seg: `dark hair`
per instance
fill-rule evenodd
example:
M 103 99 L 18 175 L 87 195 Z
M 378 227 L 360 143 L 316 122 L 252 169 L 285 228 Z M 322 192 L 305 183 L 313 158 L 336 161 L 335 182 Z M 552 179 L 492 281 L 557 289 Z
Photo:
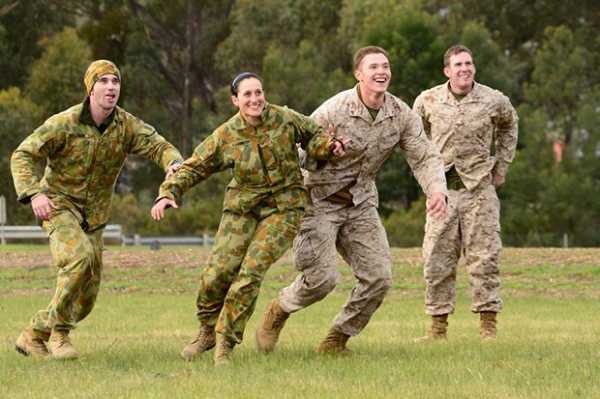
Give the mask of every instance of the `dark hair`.
M 472 51 L 468 48 L 465 46 L 460 44 L 456 44 L 447 49 L 444 55 L 444 67 L 449 66 L 451 56 L 459 54 L 463 52 L 467 53 L 473 57 Z
M 376 46 L 366 46 L 368 47 L 363 47 L 357 50 L 354 55 L 353 60 L 353 64 L 355 72 L 359 68 L 360 64 L 364 57 L 370 54 L 382 54 L 389 60 L 389 55 L 387 51 L 380 47 Z
M 246 79 L 250 78 L 254 78 L 258 80 L 262 83 L 262 79 L 258 74 L 251 72 L 243 72 L 239 74 L 238 74 L 232 81 L 230 88 L 231 94 L 236 97 L 238 93 L 238 89 L 240 82 Z

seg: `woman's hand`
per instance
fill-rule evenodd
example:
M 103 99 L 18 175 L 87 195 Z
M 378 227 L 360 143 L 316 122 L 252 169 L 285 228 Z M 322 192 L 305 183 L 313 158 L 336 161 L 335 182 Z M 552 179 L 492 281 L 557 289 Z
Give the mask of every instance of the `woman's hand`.
M 164 216 L 166 209 L 171 207 L 174 208 L 179 208 L 175 201 L 167 198 L 162 198 L 152 207 L 151 211 L 151 215 L 153 219 L 157 221 L 161 220 Z
M 351 139 L 343 135 L 338 135 L 334 137 L 333 138 L 332 149 L 332 153 L 337 157 L 342 157 L 345 153 L 345 147 L 350 143 Z

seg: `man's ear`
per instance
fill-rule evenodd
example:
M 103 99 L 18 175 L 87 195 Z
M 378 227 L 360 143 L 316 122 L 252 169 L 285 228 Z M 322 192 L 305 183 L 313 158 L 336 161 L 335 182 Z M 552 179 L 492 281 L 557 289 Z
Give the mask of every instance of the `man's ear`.
M 448 78 L 450 78 L 450 76 L 449 67 L 444 67 L 443 71 L 444 75 Z

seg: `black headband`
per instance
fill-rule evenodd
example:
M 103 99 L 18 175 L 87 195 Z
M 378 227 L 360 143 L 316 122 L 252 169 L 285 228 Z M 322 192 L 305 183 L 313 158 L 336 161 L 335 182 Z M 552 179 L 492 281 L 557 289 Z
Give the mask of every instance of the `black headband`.
M 250 72 L 243 72 L 239 74 L 233 79 L 233 80 L 230 87 L 231 94 L 235 96 L 237 95 L 238 87 L 240 82 L 245 79 L 253 77 L 262 82 L 262 80 L 256 73 Z

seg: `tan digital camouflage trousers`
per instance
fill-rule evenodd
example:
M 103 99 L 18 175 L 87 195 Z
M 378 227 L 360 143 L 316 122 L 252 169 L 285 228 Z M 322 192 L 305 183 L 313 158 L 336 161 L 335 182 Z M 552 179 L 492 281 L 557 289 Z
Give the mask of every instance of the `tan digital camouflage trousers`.
M 298 235 L 294 241 L 294 250 L 295 266 L 301 273 L 290 286 L 283 289 L 279 295 L 280 305 L 285 312 L 292 313 L 306 307 L 326 297 L 335 287 L 340 277 L 337 266 L 337 251 L 350 266 L 357 281 L 346 303 L 334 321 L 334 326 L 338 331 L 351 336 L 357 335 L 367 324 L 382 302 L 391 284 L 391 256 L 386 234 L 375 207 L 366 203 L 360 205 L 327 210 L 310 207 L 305 215 Z
M 298 209 L 282 212 L 270 207 L 257 207 L 252 213 L 240 214 L 224 211 L 208 265 L 201 272 L 199 289 L 197 299 L 197 315 L 201 324 L 215 327 L 215 331 L 238 343 L 242 342 L 245 327 L 255 308 L 256 302 L 264 276 L 271 265 L 280 258 L 291 245 L 296 234 L 304 211 Z
M 503 306 L 500 296 L 499 260 L 501 248 L 500 229 L 500 204 L 494 187 L 490 184 L 484 184 L 470 192 L 465 189 L 449 191 L 448 204 L 448 217 L 442 220 L 427 217 L 423 247 L 424 265 L 424 275 L 426 283 L 425 306 L 426 313 L 430 315 L 440 315 L 454 312 L 456 297 L 456 280 L 457 266 L 462 250 L 464 254 L 472 295 L 472 312 L 486 311 L 499 312 Z
M 54 296 L 47 308 L 36 313 L 31 321 L 31 327 L 39 331 L 49 332 L 53 328 L 68 330 L 72 329 L 91 312 L 96 300 L 100 284 L 102 265 L 102 228 L 88 235 L 81 229 L 78 219 L 70 212 L 63 209 L 52 214 L 48 221 L 44 221 L 43 226 L 49 237 L 50 249 L 54 264 L 58 269 L 57 285 Z

